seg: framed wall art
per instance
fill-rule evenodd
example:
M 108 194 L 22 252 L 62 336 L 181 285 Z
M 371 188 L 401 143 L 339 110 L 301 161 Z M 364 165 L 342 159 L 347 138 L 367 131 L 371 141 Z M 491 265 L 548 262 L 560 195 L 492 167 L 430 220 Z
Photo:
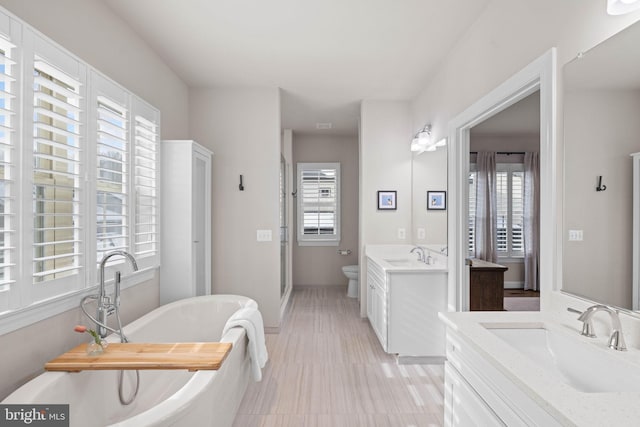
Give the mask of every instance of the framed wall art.
M 377 191 L 377 210 L 396 210 L 397 208 L 396 198 L 397 196 L 396 191 Z
M 446 191 L 427 191 L 427 210 L 446 210 Z

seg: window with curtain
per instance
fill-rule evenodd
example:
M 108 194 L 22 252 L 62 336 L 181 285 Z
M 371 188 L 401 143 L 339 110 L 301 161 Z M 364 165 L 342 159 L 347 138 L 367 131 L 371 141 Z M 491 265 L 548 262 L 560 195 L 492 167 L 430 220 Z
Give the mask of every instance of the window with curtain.
M 497 250 L 499 258 L 520 258 L 524 257 L 523 234 L 524 219 L 523 204 L 523 193 L 524 179 L 523 164 L 500 163 L 496 164 L 497 209 L 498 214 L 497 223 Z M 469 235 L 468 246 L 469 254 L 474 254 L 475 209 L 476 205 L 476 178 L 475 165 L 471 164 L 469 175 L 469 210 L 468 223 Z
M 297 189 L 298 211 L 297 236 L 300 245 L 338 245 L 340 241 L 340 163 L 297 163 Z

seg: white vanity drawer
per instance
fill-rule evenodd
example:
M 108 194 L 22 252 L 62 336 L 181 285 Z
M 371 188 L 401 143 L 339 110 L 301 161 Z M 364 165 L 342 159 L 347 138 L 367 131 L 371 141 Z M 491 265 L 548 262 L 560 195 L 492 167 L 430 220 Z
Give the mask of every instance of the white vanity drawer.
M 511 427 L 524 426 L 536 427 L 541 426 L 550 427 L 562 425 L 550 414 L 543 409 L 512 381 L 508 378 L 478 352 L 473 347 L 448 327 L 447 332 L 447 363 L 458 373 L 504 424 Z M 460 399 L 453 389 L 453 393 L 445 407 L 454 403 L 456 398 Z

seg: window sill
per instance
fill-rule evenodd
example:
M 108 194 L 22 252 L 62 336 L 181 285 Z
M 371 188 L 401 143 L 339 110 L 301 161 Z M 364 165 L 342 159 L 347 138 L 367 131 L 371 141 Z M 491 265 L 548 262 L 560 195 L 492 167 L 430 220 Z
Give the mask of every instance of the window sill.
M 298 240 L 298 246 L 319 246 L 317 247 L 326 246 L 338 246 L 340 245 L 340 241 L 324 241 L 320 240 L 314 241 L 302 241 Z
M 93 286 L 81 290 L 75 291 L 53 298 L 37 302 L 27 307 L 6 312 L 0 315 L 0 336 L 49 318 L 78 307 L 82 298 L 88 295 L 96 294 L 98 286 Z M 151 267 L 123 277 L 121 289 L 127 289 L 152 279 L 156 273 L 158 267 Z M 107 282 L 107 289 L 108 293 L 113 293 L 113 280 Z

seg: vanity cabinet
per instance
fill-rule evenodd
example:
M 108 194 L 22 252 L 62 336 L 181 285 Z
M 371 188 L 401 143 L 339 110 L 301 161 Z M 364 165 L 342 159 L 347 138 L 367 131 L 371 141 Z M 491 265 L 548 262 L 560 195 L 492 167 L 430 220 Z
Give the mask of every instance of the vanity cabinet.
M 445 364 L 445 406 L 444 426 L 457 426 L 480 425 L 484 427 L 497 426 L 541 426 L 550 427 L 563 425 L 546 411 L 469 343 L 456 333 L 454 329 L 447 328 L 446 350 L 447 360 Z
M 371 324 L 384 350 L 387 351 L 387 338 L 388 334 L 386 313 L 387 311 L 387 291 L 384 271 L 379 265 L 371 261 L 367 261 L 367 314 Z
M 162 214 L 162 233 L 160 283 L 160 303 L 164 304 L 180 299 L 196 296 L 211 294 L 211 192 L 212 152 L 192 140 L 170 140 L 162 142 L 162 179 L 161 192 Z
M 371 324 L 385 352 L 405 356 L 427 357 L 436 362 L 443 362 L 445 351 L 445 328 L 438 318 L 438 311 L 447 311 L 447 271 L 423 269 L 418 271 L 385 269 L 372 258 L 367 258 L 367 314 Z

